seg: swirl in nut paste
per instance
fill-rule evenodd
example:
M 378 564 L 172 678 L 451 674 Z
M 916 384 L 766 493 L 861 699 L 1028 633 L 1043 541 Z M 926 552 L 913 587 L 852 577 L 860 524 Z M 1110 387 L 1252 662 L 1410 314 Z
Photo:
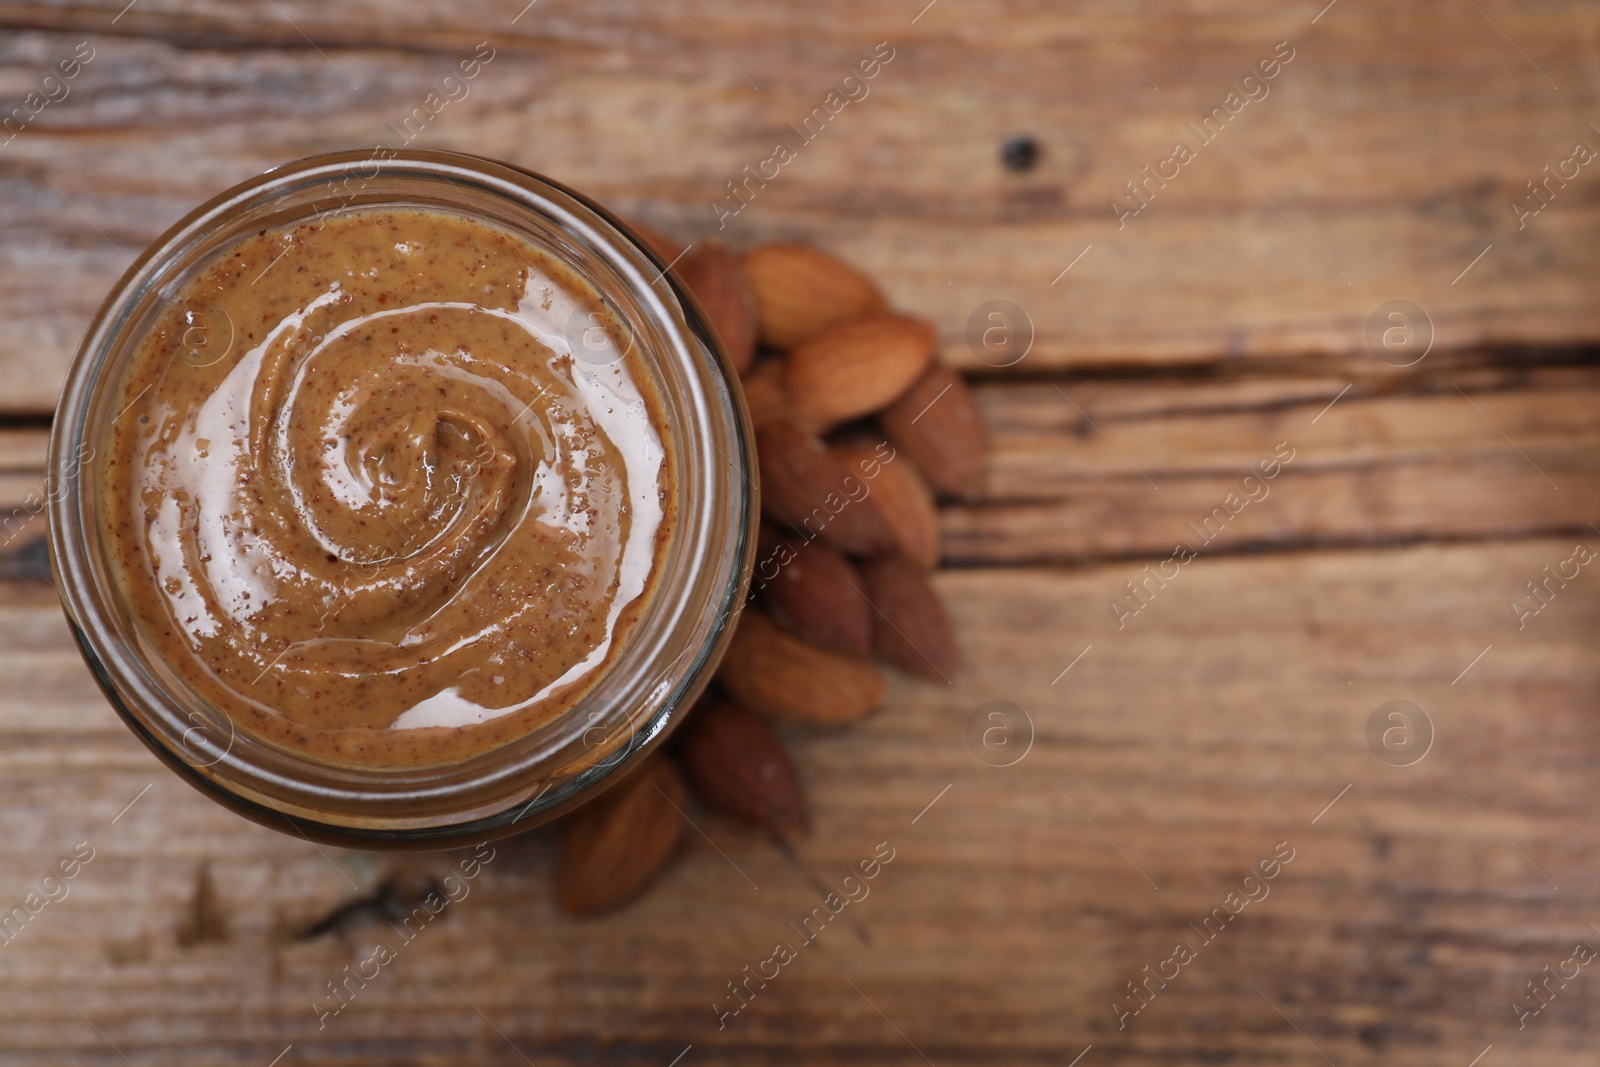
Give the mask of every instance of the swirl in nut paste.
M 574 272 L 518 236 L 441 210 L 358 209 L 311 224 L 260 232 L 227 248 L 178 293 L 139 347 L 123 383 L 99 489 L 102 521 L 122 591 L 157 662 L 246 731 L 273 745 L 336 764 L 377 767 L 438 766 L 505 744 L 569 708 L 612 660 L 651 593 L 676 504 L 661 406 L 622 325 Z

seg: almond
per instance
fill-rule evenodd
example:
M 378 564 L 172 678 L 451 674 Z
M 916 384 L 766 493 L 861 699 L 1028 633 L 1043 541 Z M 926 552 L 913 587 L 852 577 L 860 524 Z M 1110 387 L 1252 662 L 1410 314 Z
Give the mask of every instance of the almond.
M 775 720 L 818 725 L 841 724 L 861 719 L 882 704 L 886 687 L 876 668 L 866 660 L 818 649 L 788 634 L 758 611 L 745 609 L 719 669 L 718 677 L 731 696 L 752 710 Z
M 937 336 L 932 326 L 923 320 L 897 314 L 882 314 L 832 327 L 796 346 L 789 355 L 785 383 L 792 408 L 808 423 L 824 428 L 876 411 L 890 404 L 917 382 L 932 362 Z
M 867 554 L 888 550 L 894 546 L 894 536 L 877 509 L 864 504 L 870 490 L 816 437 L 781 419 L 756 429 L 763 509 L 778 522 L 789 526 L 809 541 L 820 535 L 848 553 Z
M 959 373 L 936 363 L 903 395 L 877 417 L 885 434 L 898 449 L 909 455 L 937 494 L 972 500 L 980 494 L 985 464 L 985 432 L 973 395 Z
M 625 224 L 639 238 L 661 259 L 664 264 L 670 265 L 682 252 L 684 246 L 652 227 L 636 221 L 629 221 Z
M 774 244 L 757 248 L 745 254 L 744 264 L 754 290 L 761 340 L 775 347 L 785 350 L 832 326 L 881 311 L 886 305 L 883 296 L 869 279 L 838 258 L 807 246 L 795 244 Z
M 719 336 L 735 372 L 743 376 L 754 361 L 756 339 L 755 309 L 753 292 L 738 257 L 720 241 L 712 240 L 689 251 L 678 262 L 676 270 L 699 302 Z
M 928 582 L 924 572 L 915 564 L 899 556 L 884 556 L 865 562 L 861 569 L 867 584 L 867 595 L 875 609 L 873 637 L 874 650 L 887 661 L 912 673 L 948 681 L 948 673 L 954 669 L 958 657 L 954 637 L 940 601 Z
M 691 789 L 706 806 L 756 826 L 781 841 L 795 841 L 808 830 L 808 815 L 798 775 L 782 742 L 763 718 L 729 701 L 713 698 L 697 706 L 680 736 L 678 754 Z
M 759 593 L 764 608 L 774 622 L 796 636 L 820 648 L 863 656 L 870 654 L 872 645 L 872 610 L 865 597 L 863 580 L 852 564 L 835 549 L 821 541 L 788 543 L 771 526 L 763 525 L 752 588 Z
M 568 819 L 558 862 L 558 899 L 563 911 L 576 918 L 589 917 L 612 911 L 638 895 L 672 856 L 682 835 L 685 789 L 682 777 L 668 758 L 655 756 L 628 779 Z
M 882 440 L 858 439 L 834 446 L 833 450 L 853 472 L 860 474 L 869 487 L 868 502 L 879 511 L 892 532 L 899 552 L 926 570 L 937 567 L 940 555 L 940 535 L 936 508 L 932 494 L 911 460 Z
M 763 359 L 747 374 L 743 376 L 742 383 L 746 404 L 754 427 L 759 428 L 770 423 L 787 419 L 791 415 L 783 383 L 784 367 L 782 359 Z

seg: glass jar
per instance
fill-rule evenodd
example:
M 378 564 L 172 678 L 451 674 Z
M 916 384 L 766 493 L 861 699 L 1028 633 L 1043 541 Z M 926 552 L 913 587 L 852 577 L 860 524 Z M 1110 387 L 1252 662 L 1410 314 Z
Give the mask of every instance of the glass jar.
M 737 379 L 697 304 L 665 265 L 615 215 L 570 189 L 508 164 L 456 153 L 408 151 L 319 155 L 271 170 L 210 200 L 162 235 L 121 278 L 90 325 L 63 387 L 50 441 L 50 540 L 57 585 L 75 638 L 103 691 L 134 733 L 171 768 L 213 799 L 269 827 L 329 842 L 367 848 L 438 848 L 519 832 L 578 805 L 621 778 L 664 739 L 707 683 L 729 637 L 750 576 L 757 510 L 751 430 Z M 114 577 L 97 510 L 96 475 L 124 371 L 156 317 L 217 253 L 247 234 L 352 209 L 416 208 L 455 213 L 509 231 L 550 254 L 587 282 L 631 333 L 660 397 L 676 470 L 677 520 L 660 560 L 656 589 L 609 665 L 575 704 L 548 722 L 502 746 L 444 766 L 399 769 L 341 766 L 284 751 L 251 735 L 158 663 Z

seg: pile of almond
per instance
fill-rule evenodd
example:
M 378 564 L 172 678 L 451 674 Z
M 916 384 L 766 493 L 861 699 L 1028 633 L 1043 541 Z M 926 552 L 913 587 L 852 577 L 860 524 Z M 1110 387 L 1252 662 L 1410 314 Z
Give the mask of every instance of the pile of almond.
M 740 256 L 715 240 L 684 252 L 661 236 L 636 226 L 700 301 L 742 380 L 756 432 L 763 517 L 750 596 L 714 682 L 676 734 L 671 747 L 566 822 L 558 869 L 558 902 L 572 916 L 590 916 L 613 910 L 639 894 L 673 855 L 682 836 L 688 793 L 706 807 L 790 843 L 808 831 L 808 814 L 799 775 L 772 723 L 824 728 L 858 720 L 882 705 L 886 687 L 875 657 L 903 671 L 946 683 L 958 657 L 948 619 L 927 578 L 940 561 L 936 498 L 973 499 L 985 464 L 982 426 L 971 393 L 959 375 L 935 361 L 936 333 L 928 322 L 891 311 L 878 287 L 854 268 L 827 253 L 799 244 L 762 245 Z

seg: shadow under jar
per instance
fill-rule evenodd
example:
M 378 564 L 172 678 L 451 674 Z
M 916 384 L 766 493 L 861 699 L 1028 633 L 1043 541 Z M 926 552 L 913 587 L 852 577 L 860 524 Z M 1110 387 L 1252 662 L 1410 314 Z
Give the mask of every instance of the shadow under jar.
M 506 834 L 555 817 L 623 777 L 663 739 L 711 677 L 749 578 L 756 511 L 750 427 L 734 377 L 697 304 L 622 222 L 579 194 L 512 166 L 460 154 L 414 151 L 379 160 L 364 152 L 322 155 L 274 169 L 207 202 L 156 241 L 121 279 L 94 320 L 69 372 L 52 428 L 49 499 L 52 560 L 67 616 L 87 662 L 126 723 L 169 766 L 213 798 L 267 826 L 361 848 L 438 848 Z

